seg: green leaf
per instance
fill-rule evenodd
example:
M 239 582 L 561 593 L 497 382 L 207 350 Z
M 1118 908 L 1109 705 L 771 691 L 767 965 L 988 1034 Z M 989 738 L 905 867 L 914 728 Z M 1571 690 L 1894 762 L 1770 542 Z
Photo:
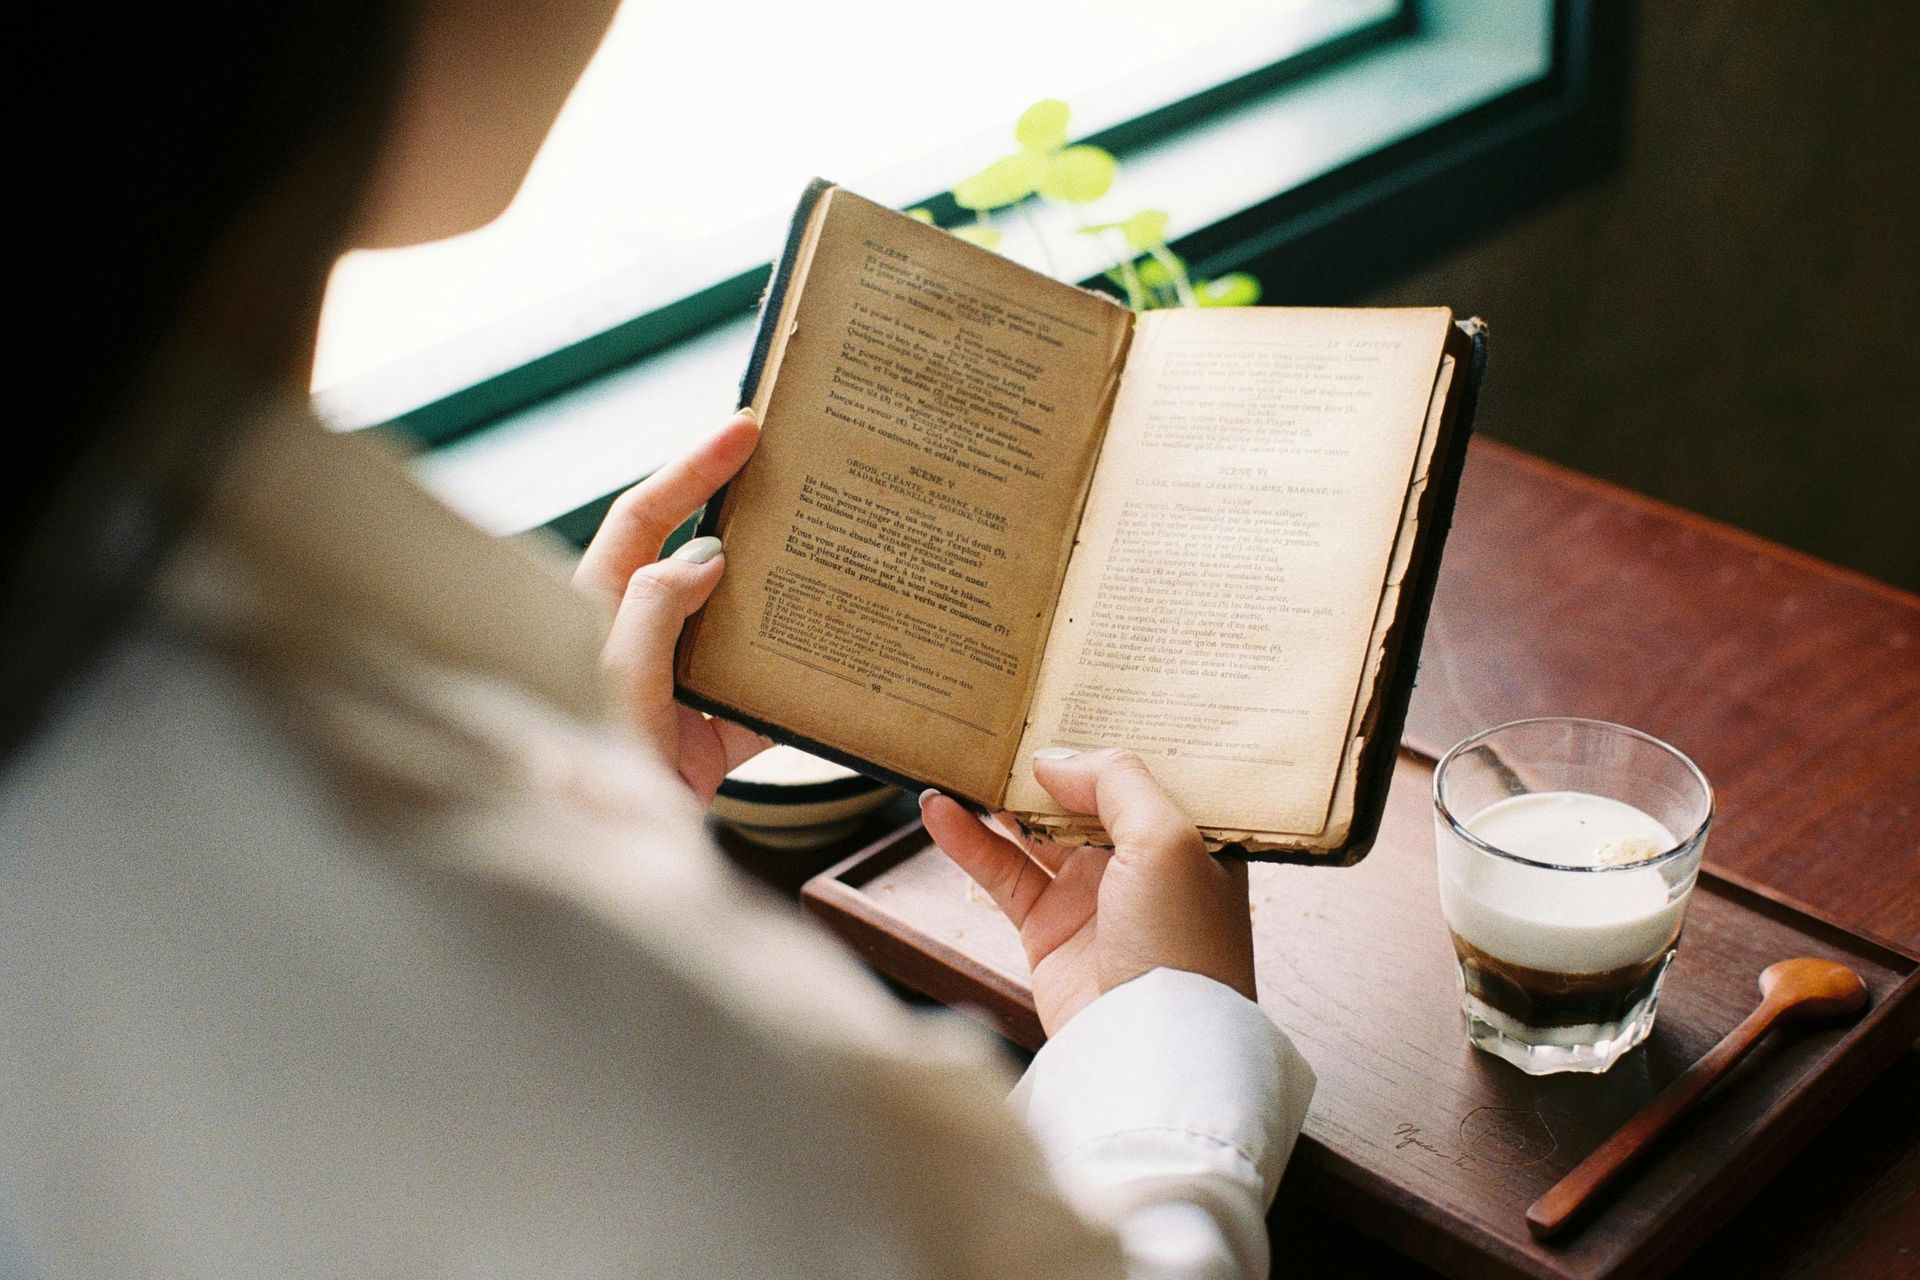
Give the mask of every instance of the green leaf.
M 1096 235 L 1114 231 L 1122 232 L 1130 249 L 1139 254 L 1163 245 L 1170 216 L 1164 210 L 1145 210 L 1123 221 L 1083 225 L 1078 229 L 1081 234 Z
M 996 161 L 980 172 L 956 184 L 952 191 L 955 201 L 963 208 L 974 210 L 992 209 L 1015 203 L 1031 195 L 1047 172 L 1047 159 L 1032 152 L 1022 151 Z
M 1252 275 L 1242 272 L 1235 272 L 1213 280 L 1197 283 L 1195 290 L 1196 301 L 1200 307 L 1231 307 L 1252 305 L 1258 301 L 1262 292 L 1260 282 Z
M 1169 219 L 1168 213 L 1161 210 L 1145 210 L 1118 224 L 1118 229 L 1122 231 L 1130 247 L 1137 252 L 1144 251 L 1164 242 Z
M 1014 130 L 1016 139 L 1024 149 L 1046 153 L 1050 153 L 1064 146 L 1068 137 L 1069 108 L 1065 102 L 1055 99 L 1049 99 L 1034 103 L 1019 119 Z
M 934 224 L 934 215 L 930 210 L 924 207 L 919 207 L 906 211 L 908 216 L 919 222 L 930 225 Z
M 1100 148 L 1088 145 L 1079 145 L 1060 151 L 1046 163 L 1044 176 L 1035 184 L 1041 194 L 1049 199 L 1070 204 L 1086 204 L 1098 199 L 1110 189 L 1117 171 L 1117 162 L 1111 154 Z
M 1002 232 L 988 223 L 967 223 L 952 228 L 950 233 L 958 238 L 989 250 L 995 250 L 1002 241 Z
M 1174 287 L 1174 275 L 1167 262 L 1155 255 L 1143 259 L 1136 265 L 1141 281 L 1151 288 L 1163 288 L 1170 289 Z M 1185 263 L 1177 256 L 1168 251 L 1165 256 L 1184 269 Z

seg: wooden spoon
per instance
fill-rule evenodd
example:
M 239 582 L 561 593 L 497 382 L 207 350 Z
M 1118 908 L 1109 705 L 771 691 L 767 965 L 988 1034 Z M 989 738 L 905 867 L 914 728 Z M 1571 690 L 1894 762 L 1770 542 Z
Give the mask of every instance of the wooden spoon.
M 1856 1013 L 1865 1007 L 1869 993 L 1856 971 L 1835 961 L 1804 957 L 1780 961 L 1767 967 L 1758 978 L 1763 999 L 1751 1014 L 1529 1208 L 1525 1217 L 1532 1236 L 1543 1241 L 1558 1232 L 1708 1089 L 1732 1069 L 1776 1023 Z

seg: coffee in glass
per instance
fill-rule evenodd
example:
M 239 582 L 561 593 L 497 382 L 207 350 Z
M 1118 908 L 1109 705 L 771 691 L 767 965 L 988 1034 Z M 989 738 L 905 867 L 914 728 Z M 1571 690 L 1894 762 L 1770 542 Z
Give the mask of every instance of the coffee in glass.
M 1459 744 L 1436 768 L 1434 791 L 1441 905 L 1459 962 L 1469 1041 L 1531 1073 L 1604 1070 L 1651 1031 L 1661 982 L 1674 956 L 1711 813 L 1711 791 L 1695 766 L 1675 749 L 1636 731 L 1602 722 L 1561 718 L 1513 722 Z

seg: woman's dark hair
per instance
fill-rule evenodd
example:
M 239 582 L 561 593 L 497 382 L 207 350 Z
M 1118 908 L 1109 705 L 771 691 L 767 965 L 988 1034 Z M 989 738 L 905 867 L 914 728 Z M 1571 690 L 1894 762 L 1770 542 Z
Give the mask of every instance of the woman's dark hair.
M 33 332 L 19 395 L 44 405 L 23 423 L 0 493 L 0 759 L 26 738 L 52 696 L 78 673 L 128 614 L 238 424 L 233 403 L 136 423 L 134 411 L 196 286 L 221 246 L 250 210 L 323 146 L 344 152 L 344 174 L 365 176 L 387 111 L 411 20 L 411 7 L 377 0 L 230 0 L 193 6 L 71 4 L 43 14 L 46 100 L 25 119 L 48 155 L 36 190 L 45 221 L 31 249 L 47 271 L 42 306 L 22 306 Z M 332 205 L 312 209 L 312 251 L 322 255 L 338 243 L 357 193 L 350 180 Z M 262 325 L 290 323 L 292 316 L 261 315 Z

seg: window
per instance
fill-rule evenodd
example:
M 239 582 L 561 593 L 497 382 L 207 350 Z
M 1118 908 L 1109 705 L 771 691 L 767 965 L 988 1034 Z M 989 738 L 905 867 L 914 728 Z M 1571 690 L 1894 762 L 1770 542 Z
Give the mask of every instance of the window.
M 591 532 L 608 492 L 644 474 L 728 409 L 751 330 L 750 312 L 793 198 L 816 171 L 901 207 L 919 203 L 1006 149 L 1009 124 L 1030 101 L 1057 95 L 1074 105 L 1074 131 L 1123 155 L 1115 206 L 1169 208 L 1177 248 L 1210 272 L 1265 263 L 1273 301 L 1312 300 L 1319 257 L 1289 263 L 1285 251 L 1394 204 L 1459 156 L 1535 109 L 1544 130 L 1594 94 L 1582 83 L 1598 7 L 1541 0 L 1223 0 L 986 0 L 936 11 L 879 0 L 841 0 L 834 6 L 630 6 L 620 14 L 514 206 L 493 228 L 438 246 L 348 257 L 337 272 L 323 327 L 316 406 L 343 427 L 393 422 L 431 448 L 420 463 L 426 482 L 487 526 L 506 531 L 547 523 L 576 538 Z M 1089 276 L 1106 264 L 1087 257 L 1057 273 Z M 1008 251 L 1037 265 L 1036 253 L 1010 234 Z M 1053 235 L 1053 244 L 1088 248 L 1079 237 Z M 724 57 L 686 57 L 694 49 L 726 49 Z
M 1006 150 L 1006 126 L 1035 99 L 1060 96 L 1074 105 L 1077 134 L 1095 133 L 1400 14 L 1395 0 L 1193 0 L 1172 21 L 1166 0 L 974 0 L 963 6 L 904 6 L 896 0 L 837 0 L 831 4 L 627 4 L 540 153 L 520 198 L 493 227 L 436 246 L 350 255 L 335 275 L 315 380 L 322 392 L 531 313 L 597 292 L 632 315 L 657 308 L 765 261 L 797 193 L 818 172 L 877 199 L 903 205 L 923 200 Z

